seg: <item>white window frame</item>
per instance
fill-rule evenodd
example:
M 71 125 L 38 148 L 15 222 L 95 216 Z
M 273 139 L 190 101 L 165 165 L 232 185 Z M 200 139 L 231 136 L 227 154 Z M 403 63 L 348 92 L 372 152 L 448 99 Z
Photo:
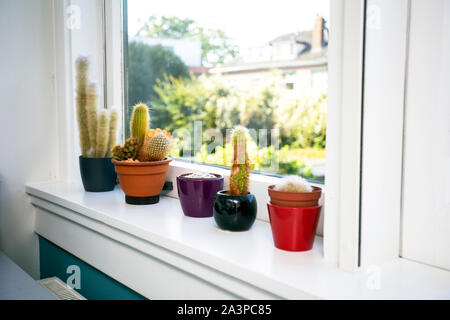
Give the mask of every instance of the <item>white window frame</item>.
M 324 249 L 324 256 L 327 261 L 346 270 L 357 270 L 359 253 L 359 194 L 360 172 L 362 70 L 364 3 L 358 0 L 331 0 L 331 27 L 329 55 L 329 84 L 327 138 L 327 151 L 326 180 L 324 194 L 327 209 L 323 211 Z M 60 160 L 62 164 L 61 177 L 62 181 L 79 183 L 78 156 L 75 152 L 78 142 L 74 133 L 77 129 L 73 103 L 72 74 L 70 50 L 70 30 L 64 28 L 65 11 L 71 0 L 54 1 L 55 17 L 55 43 L 57 74 L 57 83 L 61 83 L 61 87 L 57 88 L 57 99 L 61 112 L 58 116 L 60 121 Z M 122 0 L 117 0 L 105 1 L 106 66 L 107 76 L 107 103 L 121 107 L 125 104 L 118 105 L 117 86 L 123 86 L 122 66 L 117 63 L 123 47 L 120 29 L 122 19 L 117 17 L 122 13 Z M 258 199 L 258 219 L 268 221 L 265 204 L 268 199 L 267 186 L 276 183 L 279 178 L 255 174 L 251 174 L 251 189 Z M 176 186 L 175 177 L 179 174 L 194 170 L 220 173 L 227 177 L 229 170 L 203 165 L 173 161 L 168 176 Z M 174 190 L 169 196 L 177 196 Z

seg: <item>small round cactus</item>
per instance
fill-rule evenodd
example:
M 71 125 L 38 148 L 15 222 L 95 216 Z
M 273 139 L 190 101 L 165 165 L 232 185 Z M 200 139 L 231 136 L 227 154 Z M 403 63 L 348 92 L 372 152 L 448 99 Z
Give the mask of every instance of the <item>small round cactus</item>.
M 313 189 L 309 182 L 308 182 L 303 178 L 299 176 L 287 176 L 281 179 L 281 181 L 275 185 L 274 190 L 278 191 L 289 192 L 309 192 L 313 191 Z
M 169 152 L 172 145 L 172 137 L 170 133 L 165 130 L 159 129 L 152 129 L 147 131 L 145 138 L 144 143 L 140 150 L 138 159 L 141 161 L 158 161 L 162 160 L 166 157 Z

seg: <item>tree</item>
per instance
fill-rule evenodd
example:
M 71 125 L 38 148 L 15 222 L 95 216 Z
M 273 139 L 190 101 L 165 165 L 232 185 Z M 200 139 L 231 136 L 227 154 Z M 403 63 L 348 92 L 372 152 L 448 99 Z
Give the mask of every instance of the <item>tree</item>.
M 170 131 L 178 129 L 185 129 L 192 130 L 194 121 L 201 119 L 204 106 L 208 100 L 209 94 L 202 80 L 194 77 L 186 78 L 177 78 L 173 76 L 167 76 L 162 79 L 158 79 L 154 89 L 159 98 L 152 100 L 151 107 L 153 111 L 152 122 L 154 126 L 164 128 Z
M 136 36 L 150 37 L 155 38 L 169 38 L 173 39 L 196 38 L 201 41 L 202 57 L 201 55 L 203 65 L 213 66 L 224 63 L 228 59 L 235 57 L 238 52 L 238 48 L 222 30 L 200 27 L 194 20 L 185 18 L 171 17 L 163 16 L 159 18 L 154 15 L 152 15 L 137 32 Z
M 189 73 L 187 68 L 178 56 L 170 50 L 159 45 L 151 46 L 142 43 L 130 42 L 128 48 L 128 115 L 130 115 L 133 106 L 139 102 L 143 102 L 149 104 L 159 96 L 154 92 L 154 87 L 157 83 L 158 79 L 162 79 L 170 75 L 175 78 L 188 77 Z M 126 132 L 128 132 L 128 124 L 126 124 Z

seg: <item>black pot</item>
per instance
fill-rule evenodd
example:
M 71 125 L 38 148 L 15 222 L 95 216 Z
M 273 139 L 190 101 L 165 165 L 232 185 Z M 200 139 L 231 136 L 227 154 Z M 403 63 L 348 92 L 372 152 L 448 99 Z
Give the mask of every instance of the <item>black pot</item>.
M 249 192 L 247 195 L 235 196 L 231 195 L 225 190 L 217 192 L 213 209 L 213 216 L 219 228 L 230 231 L 246 231 L 250 229 L 256 219 L 257 211 L 257 204 L 255 196 Z
M 80 156 L 79 159 L 79 164 L 81 176 L 83 184 L 85 191 L 92 192 L 101 192 L 110 191 L 114 189 L 116 183 L 117 177 L 114 166 L 110 158 L 88 158 Z

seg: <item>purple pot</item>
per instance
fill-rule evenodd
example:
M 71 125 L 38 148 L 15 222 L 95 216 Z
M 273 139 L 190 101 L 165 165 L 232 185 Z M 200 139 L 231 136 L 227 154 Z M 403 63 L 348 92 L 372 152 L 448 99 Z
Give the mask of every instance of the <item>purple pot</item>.
M 177 177 L 177 184 L 178 194 L 183 211 L 186 216 L 202 218 L 203 217 L 213 217 L 213 207 L 216 194 L 218 191 L 223 190 L 224 179 L 221 175 L 213 174 L 216 178 L 185 178 L 185 176 L 189 174 L 184 174 Z

